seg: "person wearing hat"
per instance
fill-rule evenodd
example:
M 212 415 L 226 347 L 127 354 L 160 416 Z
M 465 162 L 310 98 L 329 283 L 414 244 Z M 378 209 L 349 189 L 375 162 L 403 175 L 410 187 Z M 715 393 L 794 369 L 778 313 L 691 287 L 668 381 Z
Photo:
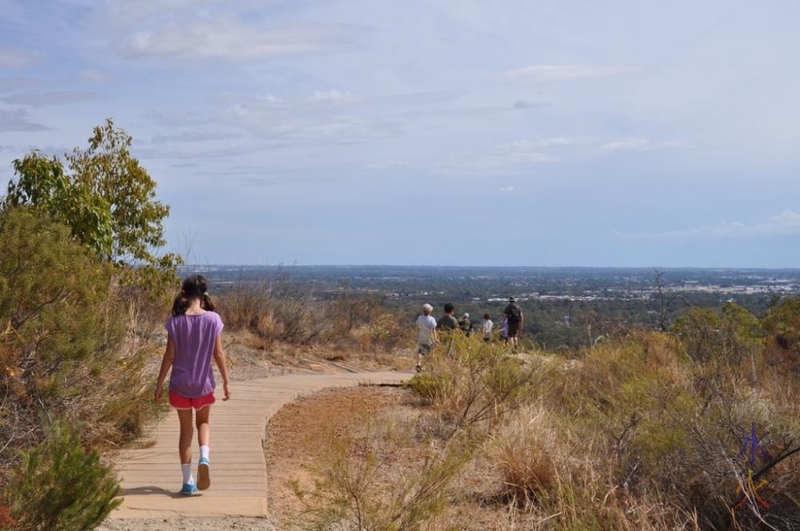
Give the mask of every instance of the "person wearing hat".
M 458 323 L 460 329 L 467 337 L 471 334 L 472 324 L 468 313 L 464 313 L 462 317 Z
M 433 346 L 438 339 L 437 326 L 437 321 L 431 314 L 434 308 L 427 303 L 422 306 L 422 314 L 417 318 L 416 323 L 418 330 L 418 359 L 416 367 L 417 372 L 422 372 L 422 361 L 424 356 L 431 352 Z
M 516 298 L 512 296 L 513 297 L 509 297 L 509 303 L 504 310 L 504 315 L 507 319 L 508 323 L 508 340 L 512 347 L 516 347 L 518 342 L 518 333 L 523 330 L 524 318 L 522 310 L 516 303 Z

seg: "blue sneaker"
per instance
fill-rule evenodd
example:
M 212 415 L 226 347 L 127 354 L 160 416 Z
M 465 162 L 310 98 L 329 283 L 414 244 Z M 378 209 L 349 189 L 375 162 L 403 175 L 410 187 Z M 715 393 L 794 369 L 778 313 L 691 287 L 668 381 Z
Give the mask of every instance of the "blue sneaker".
M 200 490 L 205 490 L 209 488 L 211 484 L 210 475 L 210 467 L 208 458 L 202 456 L 199 461 L 198 470 L 198 477 L 197 488 Z
M 180 491 L 180 494 L 185 495 L 191 495 L 197 491 L 197 488 L 195 484 L 188 483 L 184 483 Z

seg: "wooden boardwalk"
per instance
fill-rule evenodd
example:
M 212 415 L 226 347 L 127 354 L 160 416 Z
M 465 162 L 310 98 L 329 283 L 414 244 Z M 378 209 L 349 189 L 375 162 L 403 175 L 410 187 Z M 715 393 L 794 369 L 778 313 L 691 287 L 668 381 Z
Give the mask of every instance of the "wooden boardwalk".
M 300 397 L 326 388 L 355 386 L 361 384 L 382 384 L 399 383 L 410 378 L 411 374 L 394 372 L 341 374 L 297 374 L 232 383 L 232 399 L 224 403 L 220 400 L 212 407 L 210 453 L 212 487 L 188 497 L 176 493 L 182 487 L 177 447 L 179 429 L 177 416 L 173 411 L 159 424 L 151 428 L 143 440 L 154 442 L 146 448 L 125 450 L 115 461 L 123 490 L 123 504 L 110 515 L 111 519 L 245 516 L 262 517 L 267 515 L 267 477 L 263 441 L 266 423 L 284 405 Z M 195 434 L 193 450 L 194 474 L 199 455 Z

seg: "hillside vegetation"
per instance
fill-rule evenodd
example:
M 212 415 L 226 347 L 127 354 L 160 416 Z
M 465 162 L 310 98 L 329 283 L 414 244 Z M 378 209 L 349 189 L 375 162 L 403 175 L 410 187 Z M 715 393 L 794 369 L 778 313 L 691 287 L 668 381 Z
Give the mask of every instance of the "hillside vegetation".
M 411 379 L 410 386 L 426 404 L 415 421 L 373 418 L 313 469 L 319 478 L 314 488 L 298 492 L 309 508 L 301 528 L 336 529 L 509 529 L 559 530 L 770 529 L 800 529 L 800 420 L 797 401 L 799 300 L 787 299 L 761 321 L 733 303 L 719 311 L 695 309 L 681 318 L 670 333 L 631 330 L 628 336 L 567 356 L 532 350 L 514 353 L 501 343 L 489 343 L 457 334 L 436 347 L 427 370 Z M 408 470 L 392 467 L 399 452 L 418 454 L 418 464 Z

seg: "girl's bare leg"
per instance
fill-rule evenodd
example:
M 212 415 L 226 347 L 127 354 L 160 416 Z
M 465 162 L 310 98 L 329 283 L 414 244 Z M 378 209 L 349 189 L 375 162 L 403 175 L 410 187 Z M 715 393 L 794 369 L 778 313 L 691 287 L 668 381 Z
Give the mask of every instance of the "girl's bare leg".
M 198 479 L 197 486 L 199 490 L 206 490 L 211 486 L 210 469 L 208 460 L 209 454 L 210 430 L 209 419 L 211 406 L 209 405 L 196 411 L 196 424 L 198 432 L 198 439 L 200 450 L 201 458 L 198 465 Z
M 196 416 L 195 420 L 198 433 L 198 441 L 200 446 L 209 446 L 210 438 L 210 426 L 209 421 L 211 406 L 209 405 L 196 411 Z
M 177 410 L 180 424 L 179 453 L 181 464 L 188 464 L 192 462 L 191 453 L 191 445 L 193 437 L 193 429 L 194 431 L 192 409 L 188 409 L 186 410 Z

